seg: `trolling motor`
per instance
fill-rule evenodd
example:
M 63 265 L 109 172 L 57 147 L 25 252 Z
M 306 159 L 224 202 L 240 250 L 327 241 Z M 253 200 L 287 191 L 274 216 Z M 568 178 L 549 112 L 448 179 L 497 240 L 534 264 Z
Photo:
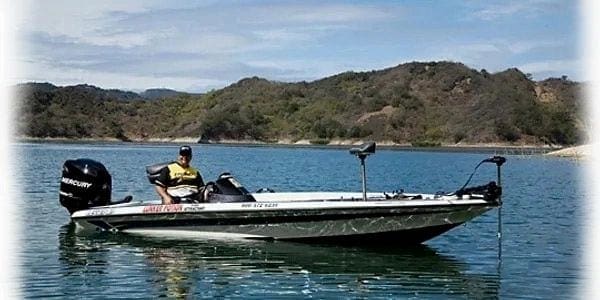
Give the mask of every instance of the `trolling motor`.
M 462 198 L 463 195 L 474 194 L 482 194 L 485 200 L 492 201 L 497 201 L 500 206 L 501 204 L 501 196 L 502 192 L 501 181 L 501 167 L 506 161 L 505 157 L 497 156 L 493 156 L 493 157 L 482 160 L 475 168 L 473 172 L 469 177 L 466 183 L 459 189 L 452 194 Z M 487 184 L 468 188 L 467 187 L 471 180 L 477 170 L 483 163 L 492 163 L 496 164 L 497 168 L 497 182 L 492 181 Z
M 500 205 L 501 203 L 502 205 L 501 196 L 501 166 L 506 162 L 506 158 L 505 158 L 501 156 L 493 156 L 493 157 L 486 159 L 485 159 L 481 162 L 484 162 L 495 163 L 497 167 L 497 185 L 499 189 L 498 201 Z
M 360 160 L 362 175 L 362 185 L 363 201 L 366 201 L 366 175 L 365 160 L 368 155 L 375 153 L 376 147 L 376 142 L 370 142 L 363 144 L 358 148 L 352 148 L 349 150 L 350 154 L 357 156 Z
M 486 201 L 493 201 L 498 204 L 497 229 L 498 251 L 498 268 L 500 267 L 502 254 L 502 202 L 501 195 L 502 197 L 501 174 L 501 166 L 506 162 L 506 158 L 499 156 L 494 156 L 483 160 L 477 165 L 467 181 L 461 188 L 453 193 L 461 198 L 462 195 L 474 193 L 481 194 L 483 195 Z M 497 167 L 497 182 L 493 181 L 485 185 L 468 188 L 466 188 L 476 171 L 483 163 L 494 163 Z
M 498 248 L 498 268 L 499 270 L 501 265 L 502 259 L 502 210 L 501 187 L 501 166 L 506 162 L 506 158 L 499 156 L 494 156 L 483 160 L 482 163 L 485 162 L 495 163 L 497 167 L 497 178 L 498 186 L 500 190 L 500 194 L 498 196 L 497 201 L 499 205 L 497 218 L 498 224 L 497 232 Z

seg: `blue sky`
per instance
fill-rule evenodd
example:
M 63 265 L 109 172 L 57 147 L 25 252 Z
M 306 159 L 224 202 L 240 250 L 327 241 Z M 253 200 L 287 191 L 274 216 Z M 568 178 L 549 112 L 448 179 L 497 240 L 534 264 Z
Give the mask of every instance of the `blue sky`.
M 10 59 L 19 67 L 10 78 L 10 82 L 45 81 L 60 85 L 87 83 L 101 87 L 140 91 L 149 88 L 160 87 L 193 92 L 200 92 L 223 87 L 251 75 L 284 82 L 309 81 L 347 71 L 365 71 L 381 69 L 412 61 L 432 61 L 447 60 L 461 62 L 472 68 L 495 72 L 516 67 L 538 80 L 565 75 L 574 80 L 587 80 L 581 68 L 580 49 L 579 7 L 577 1 L 531 0 L 507 1 L 405 1 L 22 1 L 20 12 L 13 20 L 19 50 Z

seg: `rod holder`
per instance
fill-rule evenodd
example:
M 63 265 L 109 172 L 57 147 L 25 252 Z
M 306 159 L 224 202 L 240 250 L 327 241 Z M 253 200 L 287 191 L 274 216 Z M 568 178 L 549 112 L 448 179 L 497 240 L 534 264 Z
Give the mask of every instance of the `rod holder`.
M 369 154 L 375 154 L 376 148 L 376 142 L 369 142 L 364 144 L 363 144 L 357 148 L 352 148 L 349 150 L 350 154 L 355 155 L 360 161 L 361 168 L 362 186 L 363 201 L 366 201 L 367 197 L 366 196 L 366 173 L 365 160 Z

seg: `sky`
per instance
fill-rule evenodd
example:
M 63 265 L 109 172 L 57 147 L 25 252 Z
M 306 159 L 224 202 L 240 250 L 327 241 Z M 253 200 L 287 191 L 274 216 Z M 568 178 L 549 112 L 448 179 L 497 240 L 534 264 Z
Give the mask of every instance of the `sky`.
M 224 87 L 247 77 L 255 76 L 282 82 L 311 81 L 344 72 L 378 70 L 413 61 L 447 61 L 461 62 L 474 69 L 496 72 L 515 67 L 539 80 L 566 75 L 573 80 L 584 81 L 579 50 L 578 2 L 545 0 L 489 1 L 192 1 L 19 1 L 12 22 L 18 49 L 10 59 L 18 71 L 11 74 L 10 83 L 49 82 L 57 85 L 90 84 L 101 87 L 140 91 L 150 88 L 168 88 L 190 92 L 203 92 Z

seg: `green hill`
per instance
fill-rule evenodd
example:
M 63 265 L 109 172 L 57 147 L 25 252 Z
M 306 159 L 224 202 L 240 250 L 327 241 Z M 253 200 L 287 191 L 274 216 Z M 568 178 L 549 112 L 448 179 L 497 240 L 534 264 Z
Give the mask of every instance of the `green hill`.
M 124 140 L 143 140 L 153 138 L 201 137 L 216 140 L 225 139 L 273 141 L 283 139 L 296 140 L 365 139 L 422 145 L 465 143 L 570 144 L 576 144 L 582 141 L 585 122 L 580 113 L 582 103 L 581 84 L 562 78 L 553 78 L 538 82 L 533 81 L 517 69 L 509 69 L 495 74 L 471 69 L 460 63 L 444 62 L 413 62 L 382 70 L 367 72 L 347 72 L 311 82 L 283 83 L 255 77 L 243 79 L 227 87 L 204 94 L 163 93 L 160 99 L 150 100 L 131 92 L 109 91 L 86 85 L 59 87 L 48 84 L 29 83 L 16 86 L 16 95 L 21 107 L 17 122 L 20 135 L 35 137 L 98 138 L 116 138 Z

